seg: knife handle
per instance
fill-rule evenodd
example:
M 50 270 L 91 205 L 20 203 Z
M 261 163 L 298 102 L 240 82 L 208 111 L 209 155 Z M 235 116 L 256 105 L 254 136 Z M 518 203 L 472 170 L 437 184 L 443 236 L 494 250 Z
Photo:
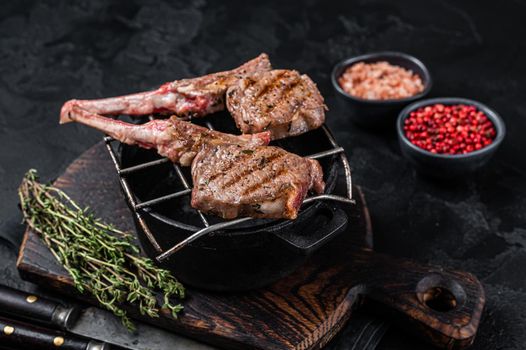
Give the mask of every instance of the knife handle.
M 9 348 L 24 349 L 31 349 L 54 350 L 60 349 L 67 350 L 106 350 L 110 349 L 109 344 L 85 339 L 58 331 L 48 329 L 7 319 L 0 317 L 0 344 L 5 347 Z
M 53 328 L 66 329 L 70 328 L 78 319 L 81 310 L 77 307 L 67 307 L 60 303 L 42 297 L 17 290 L 6 286 L 0 285 L 0 314 L 11 316 L 33 322 L 36 322 Z

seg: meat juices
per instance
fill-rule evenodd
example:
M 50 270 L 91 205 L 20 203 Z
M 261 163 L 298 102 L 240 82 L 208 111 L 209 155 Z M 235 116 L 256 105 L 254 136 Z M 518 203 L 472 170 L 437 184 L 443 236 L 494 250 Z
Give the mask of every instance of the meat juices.
M 361 62 L 353 64 L 345 70 L 343 74 L 339 77 L 338 82 L 342 89 L 348 94 L 359 98 L 371 100 L 386 100 L 407 98 L 419 94 L 425 89 L 421 77 L 409 70 L 389 63 L 381 60 L 380 62 L 370 63 Z

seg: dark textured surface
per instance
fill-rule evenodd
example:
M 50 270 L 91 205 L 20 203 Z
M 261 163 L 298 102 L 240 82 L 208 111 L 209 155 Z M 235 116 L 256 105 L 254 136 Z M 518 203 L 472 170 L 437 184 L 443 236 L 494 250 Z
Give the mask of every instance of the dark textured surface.
M 99 133 L 78 125 L 57 126 L 58 111 L 62 102 L 72 97 L 87 98 L 119 94 L 147 88 L 174 79 L 232 67 L 262 51 L 267 52 L 276 67 L 295 68 L 310 75 L 319 86 L 331 111 L 328 122 L 340 143 L 346 147 L 354 172 L 354 180 L 364 188 L 373 219 L 376 250 L 435 264 L 473 271 L 485 284 L 488 305 L 473 349 L 521 349 L 526 342 L 526 158 L 523 153 L 526 141 L 522 134 L 526 128 L 525 75 L 526 44 L 521 34 L 526 4 L 518 0 L 487 4 L 477 1 L 407 1 L 395 3 L 389 1 L 328 3 L 309 1 L 301 5 L 283 1 L 242 6 L 237 3 L 195 2 L 191 5 L 134 1 L 58 3 L 13 1 L 0 3 L 0 189 L 0 231 L 22 233 L 15 190 L 24 172 L 34 166 L 47 180 L 55 177 L 86 148 L 100 139 Z M 430 96 L 452 95 L 477 99 L 496 109 L 506 122 L 509 133 L 499 152 L 483 172 L 463 181 L 439 183 L 420 177 L 400 155 L 394 131 L 372 133 L 354 126 L 336 106 L 328 77 L 333 64 L 350 55 L 385 49 L 400 50 L 416 55 L 428 65 L 436 82 Z M 15 253 L 1 245 L 2 279 L 8 284 L 21 287 L 14 265 Z M 395 329 L 379 346 L 383 349 L 426 348 L 421 344 Z M 347 349 L 344 331 L 331 345 L 333 349 Z

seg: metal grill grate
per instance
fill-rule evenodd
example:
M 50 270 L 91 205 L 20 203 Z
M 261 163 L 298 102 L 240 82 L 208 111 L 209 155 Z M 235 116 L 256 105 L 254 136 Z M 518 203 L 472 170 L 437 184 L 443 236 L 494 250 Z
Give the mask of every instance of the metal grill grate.
M 167 158 L 156 160 L 129 167 L 123 169 L 112 144 L 115 140 L 107 135 L 104 139 L 105 144 L 119 176 L 119 180 L 129 205 L 132 209 L 137 220 L 149 240 L 158 253 L 156 260 L 160 262 L 166 259 L 190 243 L 207 234 L 239 224 L 254 219 L 249 217 L 245 217 L 226 221 L 210 225 L 204 214 L 200 211 L 196 210 L 204 227 L 197 231 L 175 245 L 164 251 L 150 230 L 142 216 L 145 208 L 149 208 L 163 202 L 176 198 L 190 195 L 192 191 L 192 186 L 183 173 L 179 165 L 173 164 L 175 172 L 184 188 L 183 190 L 171 193 L 146 201 L 140 201 L 131 190 L 126 176 L 137 171 L 146 169 L 170 162 Z M 318 200 L 324 200 L 335 201 L 353 205 L 355 202 L 352 198 L 352 185 L 350 165 L 342 147 L 339 146 L 327 127 L 323 124 L 322 129 L 333 148 L 328 150 L 307 156 L 307 158 L 316 159 L 338 154 L 341 163 L 343 167 L 346 183 L 346 196 L 335 195 L 331 194 L 322 194 L 309 197 L 304 200 L 303 205 Z M 209 129 L 214 129 L 211 123 L 207 122 L 206 124 Z M 150 116 L 150 120 L 154 119 Z

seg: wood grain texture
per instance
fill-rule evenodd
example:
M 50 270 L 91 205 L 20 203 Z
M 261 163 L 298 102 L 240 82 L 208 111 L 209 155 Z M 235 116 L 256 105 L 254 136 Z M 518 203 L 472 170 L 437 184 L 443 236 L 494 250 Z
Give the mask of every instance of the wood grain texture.
M 448 349 L 463 348 L 471 344 L 476 333 L 484 303 L 484 291 L 475 277 L 467 273 L 420 265 L 410 261 L 379 254 L 372 251 L 372 234 L 370 220 L 362 194 L 357 188 L 357 205 L 350 209 L 351 223 L 346 231 L 312 256 L 302 268 L 271 286 L 260 290 L 241 293 L 213 293 L 189 288 L 183 316 L 176 320 L 167 313 L 156 319 L 144 318 L 131 308 L 126 308 L 131 316 L 160 327 L 230 349 L 320 349 L 342 328 L 354 309 L 367 300 L 372 308 L 400 319 L 405 327 L 435 344 Z M 123 229 L 133 230 L 133 221 L 124 201 L 112 164 L 102 144 L 97 144 L 77 159 L 55 183 L 75 200 L 92 208 L 97 215 Z M 66 272 L 56 261 L 35 233 L 27 230 L 18 258 L 18 268 L 24 278 L 62 293 L 76 293 Z M 435 311 L 425 304 L 426 291 L 433 286 L 453 290 L 458 303 L 452 311 Z M 80 299 L 96 304 L 89 296 L 75 294 Z

